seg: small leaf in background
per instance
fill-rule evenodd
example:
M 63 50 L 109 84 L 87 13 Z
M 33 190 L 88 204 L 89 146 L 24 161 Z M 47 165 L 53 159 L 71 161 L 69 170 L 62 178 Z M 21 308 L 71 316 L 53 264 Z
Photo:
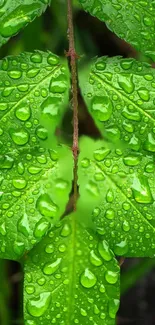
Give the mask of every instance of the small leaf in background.
M 106 23 L 107 27 L 119 37 L 123 39 L 129 43 L 139 51 L 149 57 L 154 61 L 155 59 L 155 40 L 154 36 L 155 30 L 155 5 L 154 1 L 147 0 L 143 1 L 134 1 L 130 0 L 126 2 L 118 0 L 114 1 L 110 0 L 79 0 L 84 10 L 89 12 L 92 15 L 98 18 Z
M 155 71 L 149 64 L 139 62 L 133 59 L 123 59 L 120 57 L 110 58 L 104 57 L 97 60 L 91 67 L 90 71 L 81 73 L 80 82 L 83 95 L 89 110 L 103 136 L 109 139 L 114 143 L 122 142 L 129 148 L 138 152 L 144 149 L 146 154 L 155 153 L 155 99 Z
M 68 73 L 65 68 L 59 63 L 59 58 L 51 53 L 45 53 L 38 51 L 32 53 L 24 53 L 17 57 L 13 56 L 6 58 L 0 62 L 1 91 L 0 106 L 0 244 L 0 256 L 4 258 L 15 259 L 19 259 L 25 251 L 30 249 L 47 231 L 51 225 L 63 214 L 71 188 L 72 172 L 72 155 L 71 150 L 66 147 L 57 147 L 54 133 L 57 126 L 62 118 L 68 96 L 69 83 L 68 78 Z
M 25 317 L 26 325 L 41 323 L 46 325 L 55 324 L 74 324 L 87 325 L 91 324 L 98 325 L 102 324 L 111 325 L 115 325 L 115 316 L 119 306 L 119 269 L 118 264 L 113 254 L 105 240 L 99 241 L 95 233 L 88 229 L 77 223 L 75 214 L 68 216 L 59 224 L 28 254 L 28 258 L 25 264 L 25 284 L 24 288 L 25 292 Z
M 101 238 L 105 239 L 115 254 L 119 256 L 134 257 L 155 256 L 155 218 L 154 214 L 155 204 L 155 189 L 154 185 L 155 173 L 155 163 L 152 155 L 146 157 L 139 153 L 133 151 L 116 149 L 109 147 L 107 143 L 103 141 L 94 141 L 88 138 L 83 138 L 81 141 L 79 163 L 79 172 L 80 196 L 85 198 L 85 203 L 88 208 L 88 213 L 85 208 L 85 218 L 93 218 L 96 230 Z M 90 215 L 90 210 L 89 206 L 93 200 L 93 212 Z
M 50 4 L 51 0 L 38 0 L 34 2 L 33 0 L 2 0 L 0 4 L 0 46 L 7 42 L 9 38 L 15 35 L 23 28 L 29 23 L 42 14 L 46 9 L 49 4 Z

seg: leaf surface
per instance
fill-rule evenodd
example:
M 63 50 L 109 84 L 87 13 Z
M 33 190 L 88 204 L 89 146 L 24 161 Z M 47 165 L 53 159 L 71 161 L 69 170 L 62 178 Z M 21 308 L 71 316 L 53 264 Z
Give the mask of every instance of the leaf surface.
M 90 230 L 77 223 L 75 214 L 68 216 L 54 229 L 28 254 L 28 258 L 25 265 L 25 315 L 26 325 L 35 324 L 41 320 L 43 324 L 49 325 L 58 323 L 66 325 L 73 324 L 87 325 L 91 323 L 95 325 L 100 325 L 104 323 L 106 325 L 114 325 L 115 321 L 114 319 L 119 305 L 119 268 L 112 252 L 105 241 L 99 242 L 95 234 Z
M 15 35 L 23 28 L 29 23 L 42 14 L 46 9 L 49 4 L 50 4 L 51 0 L 39 0 L 35 1 L 31 0 L 2 0 L 0 4 L 0 46 L 7 42 L 9 38 Z
M 145 150 L 145 153 L 155 153 L 155 100 L 155 71 L 149 64 L 140 62 L 133 59 L 123 59 L 120 57 L 111 58 L 103 57 L 94 62 L 89 71 L 85 72 L 84 70 L 81 76 L 81 89 L 89 110 L 103 136 L 108 139 L 112 140 L 113 143 L 122 142 L 127 147 L 133 150 L 138 151 Z
M 50 227 L 63 213 L 66 205 L 71 187 L 72 173 L 72 155 L 71 150 L 66 147 L 57 146 L 56 139 L 53 134 L 62 117 L 68 96 L 69 83 L 68 78 L 68 73 L 63 65 L 61 65 L 58 57 L 50 53 L 35 52 L 33 53 L 24 53 L 17 57 L 9 57 L 0 62 L 1 89 L 0 108 L 0 256 L 4 258 L 14 259 L 18 259 L 38 241 L 42 238 Z
M 154 34 L 155 32 L 155 5 L 154 1 L 150 0 L 141 1 L 125 0 L 124 1 L 118 0 L 114 1 L 110 0 L 79 0 L 84 10 L 89 12 L 92 15 L 98 18 L 106 23 L 107 27 L 119 37 L 123 39 L 129 43 L 138 50 L 140 51 L 153 60 L 155 60 L 155 50 L 154 52 L 155 44 Z
M 152 155 L 144 156 L 140 153 L 136 153 L 130 150 L 122 150 L 111 147 L 105 142 L 101 141 L 94 141 L 88 138 L 84 138 L 81 142 L 81 151 L 79 161 L 79 172 L 80 196 L 85 198 L 86 205 L 88 206 L 88 213 L 85 209 L 85 219 L 89 213 L 89 218 L 93 218 L 96 230 L 101 238 L 105 239 L 115 254 L 119 256 L 134 257 L 155 256 L 155 217 L 154 213 L 155 205 L 155 188 L 154 184 L 155 174 L 155 163 Z M 89 206 L 91 206 L 92 212 L 91 214 Z

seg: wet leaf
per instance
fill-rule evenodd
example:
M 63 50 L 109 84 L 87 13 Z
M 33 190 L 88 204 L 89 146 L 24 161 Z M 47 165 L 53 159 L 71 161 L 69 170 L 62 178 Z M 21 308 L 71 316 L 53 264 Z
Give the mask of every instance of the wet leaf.
M 42 324 L 50 325 L 51 324 L 74 324 L 87 325 L 91 322 L 95 325 L 99 325 L 103 323 L 106 325 L 114 325 L 115 321 L 115 315 L 119 306 L 119 268 L 116 260 L 106 241 L 99 241 L 95 233 L 91 230 L 84 227 L 77 222 L 75 214 L 69 216 L 45 237 L 40 244 L 29 253 L 25 266 L 25 315 L 26 325 L 37 324 L 39 317 L 42 317 Z
M 60 63 L 58 57 L 50 53 L 36 52 L 32 53 L 24 53 L 17 57 L 9 57 L 0 62 L 1 89 L 0 108 L 0 256 L 4 258 L 14 259 L 18 259 L 38 241 L 44 236 L 51 226 L 63 213 L 68 200 L 69 193 L 71 188 L 72 172 L 72 155 L 71 150 L 64 146 L 57 146 L 57 141 L 54 135 L 55 129 L 62 118 L 68 95 L 69 82 L 68 81 L 68 73 L 65 68 Z
M 114 1 L 110 0 L 79 0 L 84 10 L 87 11 L 92 15 L 98 18 L 106 23 L 107 27 L 119 37 L 123 39 L 129 43 L 134 47 L 149 57 L 154 61 L 155 59 L 155 50 L 154 52 L 155 44 L 154 34 L 155 32 L 155 21 L 154 17 L 155 11 L 155 2 L 150 0 L 140 1 L 122 1 L 118 0 Z
M 7 42 L 9 38 L 15 35 L 23 28 L 37 17 L 41 15 L 46 9 L 49 4 L 50 4 L 51 0 L 39 0 L 35 1 L 31 0 L 1 0 L 0 5 L 0 46 Z
M 79 161 L 79 169 L 80 201 L 84 196 L 86 208 L 84 209 L 86 221 L 88 218 L 93 220 L 95 229 L 101 238 L 106 240 L 116 255 L 130 257 L 146 257 L 155 255 L 155 219 L 154 215 L 155 197 L 155 189 L 154 185 L 155 173 L 155 162 L 153 157 L 148 155 L 146 157 L 139 153 L 129 150 L 124 150 L 116 149 L 102 141 L 94 141 L 88 138 L 84 138 L 81 142 L 81 151 Z M 82 208 L 81 213 L 82 216 Z
M 149 64 L 139 62 L 133 59 L 122 59 L 121 57 L 111 58 L 104 57 L 97 60 L 91 67 L 90 71 L 81 73 L 81 89 L 89 110 L 103 136 L 115 143 L 123 142 L 124 146 L 136 151 L 145 150 L 145 154 L 155 153 L 155 111 L 154 107 L 155 103 L 154 99 L 155 93 L 155 71 Z

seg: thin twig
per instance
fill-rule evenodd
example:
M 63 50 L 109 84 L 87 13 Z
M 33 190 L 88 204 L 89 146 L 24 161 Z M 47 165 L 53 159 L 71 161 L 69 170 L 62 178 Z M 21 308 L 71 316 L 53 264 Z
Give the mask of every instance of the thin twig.
M 73 116 L 73 144 L 72 149 L 74 161 L 74 201 L 73 206 L 74 212 L 76 209 L 76 205 L 78 194 L 78 183 L 77 185 L 78 179 L 77 171 L 78 165 L 78 154 L 79 150 L 78 145 L 78 98 L 77 77 L 77 71 L 76 60 L 78 59 L 78 55 L 76 53 L 75 49 L 74 36 L 73 17 L 72 4 L 72 0 L 67 0 L 68 10 L 68 31 L 69 49 L 67 53 L 66 54 L 70 59 L 71 74 L 72 84 L 72 96 Z

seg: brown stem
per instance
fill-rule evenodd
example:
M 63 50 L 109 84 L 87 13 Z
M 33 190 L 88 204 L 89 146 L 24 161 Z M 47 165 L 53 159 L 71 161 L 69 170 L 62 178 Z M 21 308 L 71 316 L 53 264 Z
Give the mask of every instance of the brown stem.
M 76 53 L 75 49 L 74 36 L 73 17 L 72 4 L 72 0 L 67 0 L 68 12 L 68 31 L 69 49 L 67 53 L 66 52 L 66 56 L 70 57 L 71 76 L 72 82 L 72 97 L 73 117 L 73 144 L 72 149 L 74 161 L 74 200 L 73 207 L 75 212 L 76 208 L 76 204 L 78 195 L 78 183 L 77 185 L 78 177 L 77 173 L 78 163 L 78 154 L 79 150 L 78 145 L 78 99 L 77 78 L 77 71 L 76 60 L 78 59 L 78 55 Z

